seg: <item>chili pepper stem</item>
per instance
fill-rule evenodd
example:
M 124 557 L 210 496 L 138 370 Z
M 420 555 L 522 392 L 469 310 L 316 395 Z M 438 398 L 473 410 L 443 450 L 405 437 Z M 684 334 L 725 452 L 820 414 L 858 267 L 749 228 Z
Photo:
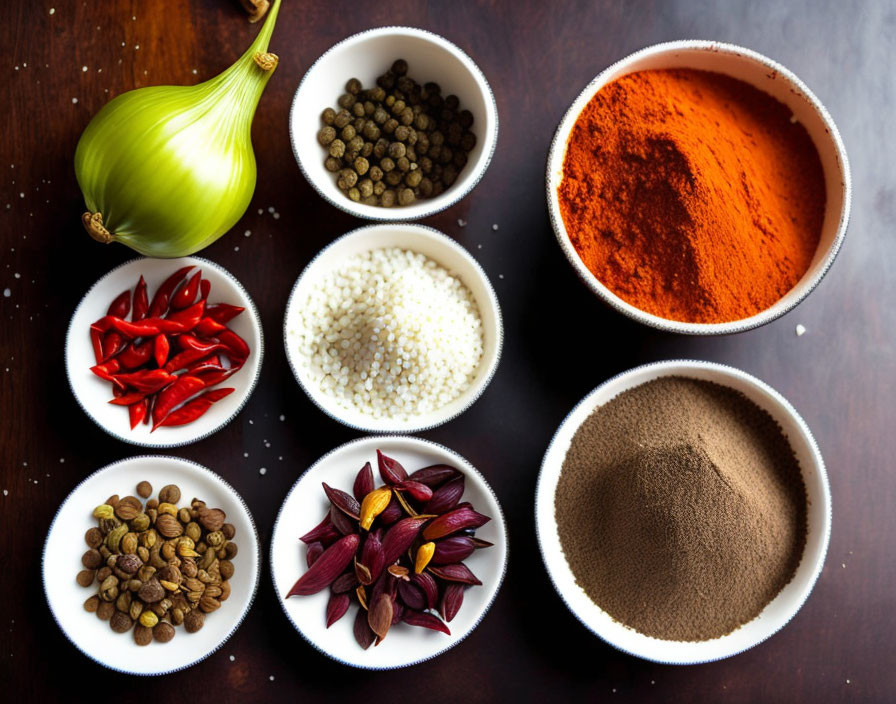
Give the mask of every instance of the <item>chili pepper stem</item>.
M 108 244 L 114 241 L 114 236 L 103 226 L 103 217 L 101 212 L 90 213 L 89 211 L 82 214 L 82 222 L 87 232 L 93 239 L 101 243 Z

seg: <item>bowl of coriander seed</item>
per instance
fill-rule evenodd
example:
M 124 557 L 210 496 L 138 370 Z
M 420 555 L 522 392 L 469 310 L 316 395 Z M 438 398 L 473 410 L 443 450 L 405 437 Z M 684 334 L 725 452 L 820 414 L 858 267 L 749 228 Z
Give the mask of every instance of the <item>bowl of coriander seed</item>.
M 380 27 L 348 37 L 325 52 L 308 70 L 295 93 L 290 116 L 290 138 L 299 167 L 313 188 L 331 204 L 356 216 L 372 220 L 409 221 L 427 217 L 458 202 L 476 186 L 488 166 L 497 144 L 498 120 L 495 98 L 482 72 L 465 52 L 444 38 L 421 29 L 405 27 Z

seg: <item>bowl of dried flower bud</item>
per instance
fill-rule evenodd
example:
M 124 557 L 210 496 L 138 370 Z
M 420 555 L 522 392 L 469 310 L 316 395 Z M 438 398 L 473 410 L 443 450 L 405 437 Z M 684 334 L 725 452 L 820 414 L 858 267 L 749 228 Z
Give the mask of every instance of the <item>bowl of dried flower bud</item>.
M 321 458 L 302 475 L 289 492 L 277 517 L 271 543 L 271 569 L 276 593 L 288 619 L 306 640 L 327 656 L 353 667 L 378 670 L 409 666 L 438 656 L 464 639 L 480 622 L 498 593 L 507 565 L 507 531 L 497 498 L 481 474 L 460 455 L 435 443 L 411 437 L 368 438 L 348 442 Z
M 46 539 L 42 563 L 44 588 L 50 611 L 67 638 L 84 654 L 111 670 L 138 675 L 160 675 L 184 669 L 206 658 L 226 642 L 246 616 L 257 590 L 260 562 L 259 541 L 253 520 L 243 500 L 229 484 L 205 467 L 175 457 L 141 456 L 120 461 L 94 472 L 77 486 L 59 508 Z
M 421 29 L 406 27 L 383 27 L 368 30 L 342 40 L 321 56 L 306 73 L 295 94 L 290 115 L 290 135 L 295 157 L 308 182 L 332 205 L 359 217 L 375 220 L 402 221 L 418 220 L 445 209 L 466 196 L 483 177 L 497 144 L 498 118 L 494 95 L 481 70 L 465 52 L 447 39 Z

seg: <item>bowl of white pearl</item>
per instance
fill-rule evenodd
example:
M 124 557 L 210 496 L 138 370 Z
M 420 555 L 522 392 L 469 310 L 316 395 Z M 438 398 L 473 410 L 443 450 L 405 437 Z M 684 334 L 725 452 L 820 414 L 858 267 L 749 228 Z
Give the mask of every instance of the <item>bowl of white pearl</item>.
M 287 304 L 284 323 L 284 342 L 288 360 L 299 385 L 322 411 L 351 428 L 374 433 L 420 432 L 441 425 L 462 413 L 482 394 L 497 369 L 503 340 L 503 329 L 497 296 L 482 267 L 466 250 L 448 236 L 429 227 L 397 223 L 363 227 L 350 232 L 328 245 L 310 262 L 295 283 Z

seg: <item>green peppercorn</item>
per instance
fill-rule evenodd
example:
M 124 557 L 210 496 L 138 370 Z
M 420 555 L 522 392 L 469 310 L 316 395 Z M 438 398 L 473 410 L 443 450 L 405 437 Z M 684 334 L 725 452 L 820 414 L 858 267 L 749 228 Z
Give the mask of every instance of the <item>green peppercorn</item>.
M 394 170 L 385 174 L 384 179 L 385 183 L 390 186 L 396 186 L 400 184 L 402 180 L 403 176 L 403 172 L 398 170 Z
M 349 189 L 347 194 L 350 200 L 356 202 L 360 201 L 360 197 L 361 198 L 359 189 L 356 187 L 354 187 Z
M 400 205 L 410 205 L 415 199 L 415 197 L 412 188 L 404 188 L 399 191 L 398 196 L 398 201 Z
M 395 141 L 390 144 L 388 150 L 388 155 L 393 159 L 397 159 L 404 156 L 406 153 L 406 147 L 403 143 Z
M 340 136 L 342 140 L 347 143 L 356 136 L 356 131 L 353 125 L 349 124 L 342 129 Z
M 434 162 L 438 160 L 441 153 L 441 146 L 436 145 L 432 145 L 427 152 L 427 156 L 434 161 Z
M 374 184 L 374 196 L 380 196 L 384 193 L 386 189 L 386 185 L 384 181 L 379 181 Z
M 336 116 L 336 112 L 331 108 L 327 108 L 323 110 L 321 115 L 321 119 L 324 124 L 329 126 L 333 124 Z
M 419 130 L 425 130 L 429 127 L 430 121 L 429 117 L 425 113 L 421 113 L 417 114 L 414 121 L 414 126 Z
M 361 148 L 363 147 L 364 141 L 362 137 L 356 134 L 355 136 L 348 141 L 346 145 L 347 149 L 353 152 L 360 152 Z
M 377 78 L 377 85 L 385 90 L 389 90 L 393 88 L 395 84 L 395 75 L 390 71 Z
M 380 137 L 381 131 L 380 129 L 374 121 L 368 121 L 363 130 L 362 133 L 365 139 L 375 142 Z
M 408 147 L 406 151 L 406 156 L 413 166 L 412 167 L 413 169 L 416 165 L 417 159 L 417 155 L 416 150 L 412 147 Z
M 357 186 L 361 197 L 364 198 L 371 196 L 373 194 L 374 184 L 372 180 L 368 178 L 365 178 L 358 182 Z
M 463 110 L 458 114 L 458 119 L 460 124 L 462 128 L 468 129 L 473 124 L 474 120 L 472 113 L 468 110 Z
M 395 205 L 396 201 L 396 195 L 395 190 L 387 189 L 382 194 L 380 202 L 382 206 L 387 207 L 391 207 Z
M 453 122 L 449 124 L 446 139 L 447 143 L 452 146 L 458 146 L 461 141 L 463 130 L 459 122 Z
M 420 185 L 423 177 L 422 171 L 418 168 L 410 171 L 404 176 L 404 181 L 406 185 L 412 188 L 415 188 Z
M 396 167 L 398 171 L 405 172 L 409 171 L 411 166 L 409 159 L 405 156 L 401 156 L 396 161 Z
M 382 169 L 378 165 L 372 166 L 367 174 L 371 181 L 375 183 L 379 181 L 383 178 L 383 173 Z
M 398 116 L 404 111 L 406 107 L 406 103 L 402 100 L 396 100 L 391 106 L 391 111 L 393 115 Z
M 342 190 L 347 190 L 353 187 L 357 183 L 358 177 L 357 173 L 356 173 L 350 169 L 343 169 L 340 173 L 337 182 L 338 187 Z
M 475 146 L 476 142 L 476 138 L 474 133 L 468 131 L 463 134 L 461 141 L 461 147 L 464 151 L 468 152 L 472 151 Z
M 410 107 L 406 107 L 400 114 L 399 119 L 400 123 L 404 125 L 411 125 L 414 120 L 414 115 L 413 111 Z
M 360 155 L 366 158 L 370 157 L 373 151 L 373 143 L 369 142 L 364 142 L 364 143 L 360 151 Z
M 383 125 L 382 128 L 384 132 L 391 135 L 398 126 L 398 121 L 393 118 L 389 118 Z
M 349 109 L 353 106 L 356 101 L 355 96 L 349 93 L 341 95 L 337 102 L 339 106 L 345 109 Z
M 359 176 L 363 176 L 368 172 L 369 168 L 369 163 L 367 159 L 363 157 L 359 157 L 354 160 L 353 166 L 355 171 Z
M 403 59 L 397 59 L 392 63 L 391 71 L 394 75 L 399 76 L 403 76 L 407 74 L 408 70 L 408 63 Z
M 357 101 L 352 107 L 352 113 L 357 117 L 364 117 L 366 113 L 365 112 L 365 108 L 363 104 Z
M 337 138 L 332 141 L 329 145 L 328 149 L 330 156 L 340 158 L 344 155 L 346 148 L 346 144 L 342 140 Z
M 351 121 L 351 114 L 347 110 L 343 109 L 338 112 L 335 117 L 333 122 L 333 126 L 337 129 L 341 129 Z
M 395 167 L 395 163 L 392 158 L 387 157 L 383 157 L 380 162 L 380 167 L 384 173 L 388 173 L 392 171 Z
M 377 108 L 373 114 L 373 118 L 376 123 L 380 125 L 384 123 L 389 119 L 388 114 L 385 110 L 381 108 Z
M 356 78 L 350 78 L 347 82 L 345 88 L 347 92 L 352 95 L 357 95 L 361 92 L 362 86 L 361 82 Z
M 336 130 L 330 126 L 324 126 L 318 133 L 318 141 L 323 146 L 329 145 L 336 137 Z
M 424 197 L 428 197 L 432 194 L 433 186 L 433 182 L 428 178 L 424 177 L 420 182 L 419 187 L 418 186 L 420 192 Z

